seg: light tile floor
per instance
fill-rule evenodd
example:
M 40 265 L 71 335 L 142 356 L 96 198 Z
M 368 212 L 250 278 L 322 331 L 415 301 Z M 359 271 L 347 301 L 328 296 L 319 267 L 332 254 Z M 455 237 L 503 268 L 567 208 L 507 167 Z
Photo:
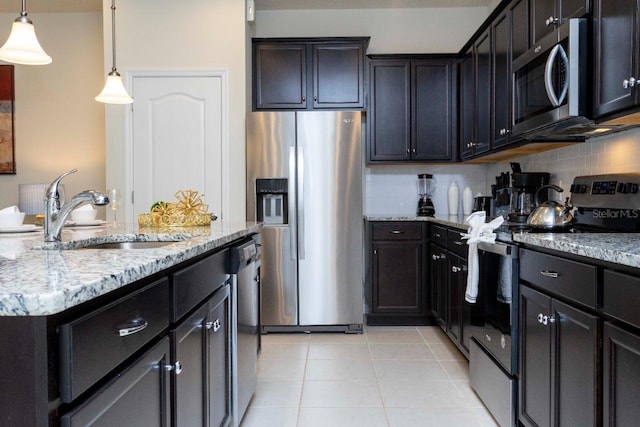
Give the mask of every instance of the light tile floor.
M 351 335 L 338 333 L 288 334 L 273 334 L 263 335 L 262 353 L 258 365 L 258 387 L 240 427 L 441 427 L 493 427 L 497 425 L 469 385 L 468 362 L 451 343 L 439 327 L 368 327 L 362 334 Z

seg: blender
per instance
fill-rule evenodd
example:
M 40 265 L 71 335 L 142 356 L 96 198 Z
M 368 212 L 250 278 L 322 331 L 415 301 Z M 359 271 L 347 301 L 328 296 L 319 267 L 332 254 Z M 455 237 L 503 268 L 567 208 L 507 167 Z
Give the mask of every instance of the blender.
M 417 207 L 417 216 L 434 216 L 435 212 L 434 206 L 431 198 L 432 194 L 436 187 L 436 182 L 432 174 L 419 174 L 418 177 L 417 183 L 419 199 Z

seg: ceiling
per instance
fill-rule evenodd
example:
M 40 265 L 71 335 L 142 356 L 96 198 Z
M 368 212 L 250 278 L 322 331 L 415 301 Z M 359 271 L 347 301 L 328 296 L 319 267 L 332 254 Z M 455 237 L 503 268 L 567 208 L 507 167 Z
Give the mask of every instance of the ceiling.
M 273 10 L 304 9 L 358 9 L 413 8 L 440 7 L 487 7 L 493 0 L 254 0 L 255 4 L 256 10 Z
M 487 7 L 493 0 L 254 0 L 256 10 L 326 9 L 368 9 L 403 8 L 446 7 Z M 54 12 L 97 12 L 102 10 L 102 0 L 28 0 L 27 5 L 27 11 L 31 13 Z M 18 16 L 21 9 L 21 2 L 17 0 L 0 0 L 0 13 L 14 13 Z

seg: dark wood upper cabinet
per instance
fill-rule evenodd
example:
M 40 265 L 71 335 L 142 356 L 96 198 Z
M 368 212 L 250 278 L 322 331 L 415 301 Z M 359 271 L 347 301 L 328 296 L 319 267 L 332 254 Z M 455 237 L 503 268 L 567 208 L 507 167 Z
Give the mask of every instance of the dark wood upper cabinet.
M 364 97 L 364 57 L 369 38 L 347 38 L 317 39 L 253 39 L 253 110 L 329 109 L 363 109 L 365 104 Z
M 594 0 L 594 34 L 596 63 L 595 64 L 594 93 L 594 116 L 601 117 L 638 105 L 638 89 L 632 79 L 640 79 L 640 74 L 638 70 L 638 63 L 640 55 L 637 51 L 639 46 L 638 33 L 638 19 L 639 7 L 636 0 Z
M 364 108 L 364 52 L 362 42 L 353 44 L 312 44 L 313 62 L 313 108 Z
M 456 101 L 454 88 L 455 84 L 455 68 L 452 61 L 425 60 L 412 62 L 412 150 L 412 160 L 452 160 L 456 137 Z
M 300 44 L 276 43 L 278 44 L 262 44 L 254 45 L 254 100 L 256 109 L 281 109 L 306 108 L 307 104 L 306 95 L 307 78 L 306 65 L 306 45 Z
M 543 37 L 554 31 L 558 24 L 563 24 L 567 19 L 581 17 L 589 13 L 589 0 L 530 0 L 530 6 L 531 44 L 534 45 L 540 41 Z
M 459 117 L 460 151 L 460 156 L 463 161 L 473 156 L 473 146 L 475 139 L 475 86 L 474 65 L 475 59 L 472 52 L 468 52 L 464 57 L 460 64 L 460 77 L 459 81 L 460 101 Z
M 390 55 L 383 58 L 372 58 L 369 64 L 369 79 L 368 158 L 368 162 L 429 161 L 455 161 L 455 142 L 457 138 L 456 125 L 457 119 L 456 72 L 455 61 L 450 58 L 412 58 L 402 55 Z
M 511 31 L 510 35 L 511 39 L 511 50 L 512 60 L 517 58 L 528 50 L 530 46 L 529 15 L 529 0 L 515 0 L 507 7 L 511 14 Z
M 410 63 L 405 61 L 372 60 L 369 67 L 370 85 L 369 120 L 367 120 L 369 131 L 369 144 L 368 157 L 370 161 L 401 161 L 410 160 Z
M 492 24 L 493 40 L 493 49 L 492 53 L 494 76 L 494 87 L 492 104 L 493 106 L 493 134 L 492 149 L 506 145 L 510 142 L 510 134 L 512 126 L 511 101 L 511 95 L 512 91 L 510 37 L 511 29 L 511 14 L 507 11 L 498 17 Z
M 491 121 L 492 91 L 492 64 L 491 33 L 488 29 L 477 41 L 474 48 L 475 54 L 476 92 L 476 130 L 475 139 L 473 147 L 475 155 L 483 153 L 490 149 L 492 138 Z

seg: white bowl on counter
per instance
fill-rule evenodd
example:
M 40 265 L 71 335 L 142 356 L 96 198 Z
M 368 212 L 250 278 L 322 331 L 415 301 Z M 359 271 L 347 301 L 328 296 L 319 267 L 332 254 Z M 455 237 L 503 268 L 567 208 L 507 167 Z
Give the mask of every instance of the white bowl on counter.
M 4 213 L 0 212 L 0 227 L 14 227 L 22 225 L 25 217 L 25 213 L 21 212 L 8 213 Z

